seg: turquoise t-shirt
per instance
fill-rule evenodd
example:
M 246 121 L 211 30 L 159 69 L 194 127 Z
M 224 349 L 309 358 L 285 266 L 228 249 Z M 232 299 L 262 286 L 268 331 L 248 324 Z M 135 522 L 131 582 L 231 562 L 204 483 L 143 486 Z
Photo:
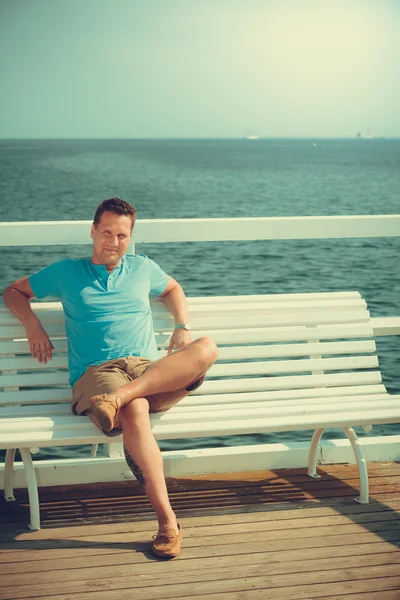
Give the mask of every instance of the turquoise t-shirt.
M 143 357 L 156 360 L 158 355 L 153 326 L 149 297 L 160 295 L 166 290 L 169 276 L 155 263 L 145 255 L 125 255 L 118 266 L 108 273 L 105 265 L 94 265 L 90 259 L 67 259 L 56 262 L 31 275 L 29 281 L 34 295 L 40 299 L 50 295 L 59 298 L 63 306 L 68 343 L 68 361 L 70 372 L 70 383 L 72 387 L 89 366 L 130 355 Z

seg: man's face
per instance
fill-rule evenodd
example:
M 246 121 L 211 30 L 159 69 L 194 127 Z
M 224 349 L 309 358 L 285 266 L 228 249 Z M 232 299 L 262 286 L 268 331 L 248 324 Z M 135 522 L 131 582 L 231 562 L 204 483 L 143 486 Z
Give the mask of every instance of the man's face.
M 132 220 L 130 216 L 120 215 L 107 211 L 102 214 L 100 221 L 97 225 L 92 224 L 91 235 L 93 242 L 93 249 L 92 262 L 95 264 L 106 264 L 108 271 L 117 266 L 121 258 L 127 251 L 132 232 Z

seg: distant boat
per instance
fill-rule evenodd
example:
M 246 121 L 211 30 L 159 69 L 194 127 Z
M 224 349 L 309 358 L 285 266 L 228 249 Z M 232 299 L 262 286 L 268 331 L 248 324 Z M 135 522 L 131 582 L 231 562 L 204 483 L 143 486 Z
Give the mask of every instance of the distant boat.
M 357 132 L 356 137 L 359 139 L 386 139 L 386 135 L 378 136 L 374 135 L 371 130 L 372 129 L 368 129 L 362 132 Z
M 245 136 L 245 139 L 250 140 L 256 140 L 260 139 L 259 136 L 253 135 L 248 135 L 250 136 Z

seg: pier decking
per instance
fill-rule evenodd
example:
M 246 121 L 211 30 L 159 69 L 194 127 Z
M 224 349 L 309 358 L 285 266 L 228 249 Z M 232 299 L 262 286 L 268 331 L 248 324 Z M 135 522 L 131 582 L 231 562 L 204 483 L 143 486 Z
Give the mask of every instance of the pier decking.
M 156 530 L 154 516 L 145 497 L 135 482 L 40 489 L 42 529 L 36 532 L 27 531 L 25 524 L 29 519 L 27 496 L 23 490 L 17 491 L 17 503 L 0 504 L 0 599 L 109 600 L 175 598 L 190 600 L 234 600 L 271 599 L 294 600 L 321 598 L 328 600 L 400 600 L 400 463 L 369 463 L 371 500 L 369 505 L 356 504 L 352 499 L 359 493 L 356 465 L 329 465 L 321 468 L 322 480 L 309 479 L 304 468 L 179 478 L 169 480 L 171 500 L 182 524 L 184 538 L 182 555 L 170 562 L 152 556 L 149 543 Z

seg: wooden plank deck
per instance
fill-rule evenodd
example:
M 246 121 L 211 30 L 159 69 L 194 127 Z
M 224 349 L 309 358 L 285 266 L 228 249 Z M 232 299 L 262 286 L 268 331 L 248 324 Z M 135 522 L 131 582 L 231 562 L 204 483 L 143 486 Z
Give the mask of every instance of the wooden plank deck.
M 358 492 L 358 480 L 355 465 L 322 466 L 322 480 L 307 478 L 304 469 L 283 470 L 183 478 L 169 480 L 171 499 L 183 528 L 183 554 L 171 561 L 156 559 L 149 550 L 149 543 L 156 530 L 156 522 L 147 502 L 136 483 L 131 482 L 101 485 L 43 488 L 40 492 L 43 529 L 37 532 L 27 532 L 28 509 L 24 490 L 17 492 L 17 503 L 0 503 L 0 599 L 87 600 L 151 600 L 166 598 L 193 600 L 294 600 L 322 598 L 326 600 L 400 600 L 400 463 L 370 463 L 371 504 L 361 506 L 353 501 Z

